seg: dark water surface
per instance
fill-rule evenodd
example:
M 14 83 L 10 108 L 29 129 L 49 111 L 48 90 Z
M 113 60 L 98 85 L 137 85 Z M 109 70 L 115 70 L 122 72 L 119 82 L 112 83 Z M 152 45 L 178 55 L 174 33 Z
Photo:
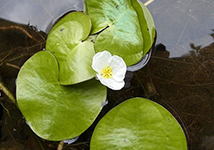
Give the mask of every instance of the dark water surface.
M 117 92 L 109 90 L 108 95 L 109 104 L 102 111 L 97 121 L 112 107 L 129 98 L 137 96 L 148 98 L 157 102 L 169 110 L 179 122 L 186 133 L 189 150 L 214 150 L 214 144 L 214 58 L 214 0 L 156 0 L 152 1 L 142 0 L 142 2 L 146 3 L 154 18 L 157 32 L 157 38 L 156 47 L 149 62 L 144 68 L 132 73 L 133 72 L 127 72 L 127 88 Z M 31 56 L 44 48 L 47 35 L 56 20 L 68 11 L 75 10 L 83 10 L 83 0 L 54 0 L 50 1 L 46 0 L 0 0 L 0 83 L 5 85 L 11 93 L 15 96 L 15 80 L 18 72 L 23 63 Z M 59 142 L 51 142 L 43 140 L 38 137 L 28 128 L 21 114 L 14 104 L 10 103 L 5 93 L 0 90 L 0 150 L 7 149 L 17 150 L 22 149 L 46 149 L 51 150 L 57 148 Z M 72 150 L 89 149 L 89 142 L 95 123 L 84 133 L 80 137 L 78 141 L 70 145 L 64 145 L 64 149 Z

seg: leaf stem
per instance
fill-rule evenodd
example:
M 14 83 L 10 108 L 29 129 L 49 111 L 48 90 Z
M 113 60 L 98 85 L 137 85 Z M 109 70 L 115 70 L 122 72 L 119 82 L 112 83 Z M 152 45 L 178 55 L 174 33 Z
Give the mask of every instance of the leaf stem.
M 9 111 L 3 104 L 3 103 L 0 102 L 1 105 L 6 112 L 7 112 L 8 116 L 10 116 L 10 112 Z
M 12 67 L 16 69 L 20 70 L 20 67 L 10 63 L 6 63 L 7 66 Z
M 8 97 L 11 101 L 12 103 L 16 104 L 16 100 L 13 95 L 7 87 L 6 88 L 2 82 L 0 82 L 0 90 L 2 90 Z
M 59 146 L 58 144 L 57 150 L 62 150 L 63 149 L 64 141 L 60 141 Z
M 15 29 L 20 31 L 27 35 L 29 38 L 35 41 L 39 41 L 33 37 L 27 30 L 22 27 L 15 25 L 10 25 L 12 26 L 8 26 L 4 27 L 5 26 L 0 27 L 0 30 L 4 30 Z

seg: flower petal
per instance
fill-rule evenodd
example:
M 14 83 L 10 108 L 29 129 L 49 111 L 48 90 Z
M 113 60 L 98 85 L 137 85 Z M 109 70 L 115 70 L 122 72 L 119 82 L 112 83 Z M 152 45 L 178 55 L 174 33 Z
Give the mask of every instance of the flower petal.
M 113 90 L 119 90 L 123 88 L 125 84 L 125 82 L 123 81 L 118 82 L 113 79 L 114 78 L 106 79 L 101 76 L 102 75 L 97 75 L 97 77 L 103 85 L 104 85 Z
M 94 55 L 92 63 L 92 67 L 97 73 L 101 73 L 100 72 L 105 66 L 106 65 L 107 65 L 111 62 L 112 56 L 108 51 L 102 51 L 104 52 L 99 52 Z
M 127 68 L 127 67 L 124 61 L 121 57 L 114 55 L 113 55 L 110 63 L 109 66 L 112 66 L 113 75 L 113 79 L 119 82 L 120 82 L 121 80 L 122 82 L 125 77 L 126 72 Z

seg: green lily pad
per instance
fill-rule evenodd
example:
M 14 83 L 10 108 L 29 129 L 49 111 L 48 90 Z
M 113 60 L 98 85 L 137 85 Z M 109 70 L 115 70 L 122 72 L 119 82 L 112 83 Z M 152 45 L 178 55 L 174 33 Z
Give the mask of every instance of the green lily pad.
M 59 71 L 58 63 L 56 59 L 52 53 L 47 51 L 43 51 L 36 54 L 29 59 L 23 66 L 20 71 L 18 75 L 17 82 L 17 92 L 16 94 L 17 98 L 18 106 L 25 118 L 28 124 L 33 131 L 39 136 L 45 139 L 57 141 L 62 140 L 73 138 L 79 135 L 83 132 L 92 124 L 96 117 L 102 109 L 102 104 L 106 99 L 106 87 L 102 86 L 99 82 L 94 79 L 88 81 L 73 85 L 67 86 L 63 86 L 59 83 L 58 78 L 58 69 Z
M 53 27 L 48 36 L 46 46 L 46 50 L 53 52 L 59 63 L 60 69 L 59 76 L 59 80 L 61 84 L 66 85 L 74 84 L 85 81 L 94 77 L 96 73 L 94 71 L 91 67 L 92 59 L 95 54 L 94 48 L 94 44 L 88 36 L 89 36 L 91 29 L 91 21 L 89 17 L 85 14 L 81 12 L 72 12 L 64 17 Z
M 100 121 L 96 127 L 92 136 L 90 147 L 91 150 L 107 150 L 111 149 L 124 150 L 132 150 L 130 149 L 139 150 L 187 150 L 187 144 L 184 132 L 174 117 L 164 108 L 158 104 L 152 101 L 146 99 L 140 98 L 134 98 L 126 101 L 120 104 L 108 112 Z
M 152 46 L 152 44 L 153 44 L 156 33 L 155 31 L 155 27 L 152 15 L 151 14 L 147 8 L 141 1 L 135 0 L 131 0 L 132 4 L 132 5 L 136 11 L 138 15 L 138 20 L 139 18 L 142 33 L 144 41 L 144 50 L 143 48 L 144 53 L 147 53 Z
M 105 50 L 109 51 L 113 55 L 117 55 L 123 58 L 127 66 L 130 66 L 136 63 L 141 59 L 144 54 L 143 50 L 144 46 L 143 37 L 141 32 L 141 28 L 138 16 L 135 9 L 132 6 L 131 1 L 123 0 L 101 0 L 97 1 L 93 0 L 85 0 L 85 10 L 91 19 L 92 23 L 92 34 L 102 31 L 97 37 L 95 44 L 95 51 L 100 52 Z

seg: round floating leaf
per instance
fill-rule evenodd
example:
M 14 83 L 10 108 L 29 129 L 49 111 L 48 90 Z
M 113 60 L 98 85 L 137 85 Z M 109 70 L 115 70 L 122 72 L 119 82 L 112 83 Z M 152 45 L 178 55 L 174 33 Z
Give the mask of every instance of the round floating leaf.
M 126 150 L 132 150 L 130 149 L 139 150 L 187 150 L 187 145 L 185 135 L 182 129 L 174 117 L 164 108 L 158 104 L 152 101 L 146 99 L 140 98 L 133 98 L 122 103 L 117 106 L 108 112 L 100 121 L 96 127 L 92 136 L 90 147 L 91 150 L 107 150 L 111 149 Z
M 147 8 L 141 1 L 135 0 L 131 0 L 132 4 L 132 5 L 136 11 L 138 15 L 138 17 L 140 24 L 143 37 L 144 41 L 144 50 L 143 48 L 144 53 L 147 53 L 151 47 L 154 41 L 155 35 L 156 34 L 155 31 L 155 27 L 153 19 L 151 14 Z
M 64 17 L 53 27 L 48 36 L 46 46 L 46 50 L 53 52 L 59 63 L 60 69 L 59 76 L 59 80 L 61 84 L 66 85 L 74 84 L 85 81 L 94 77 L 95 73 L 91 67 L 92 59 L 95 54 L 94 48 L 94 44 L 91 39 L 87 39 L 90 33 L 91 29 L 91 22 L 89 17 L 85 14 L 81 12 L 72 12 Z
M 62 86 L 58 81 L 58 64 L 53 54 L 47 51 L 43 51 L 36 54 L 29 59 L 23 66 L 20 71 L 18 75 L 17 82 L 17 99 L 18 105 L 26 120 L 31 129 L 39 136 L 45 139 L 50 140 L 61 140 L 73 138 L 79 135 L 83 132 L 90 126 L 97 116 L 102 108 L 102 103 L 105 102 L 106 96 L 106 88 L 97 81 L 93 79 L 88 81 L 73 85 L 69 86 Z
M 106 50 L 112 54 L 117 55 L 123 58 L 127 66 L 133 65 L 139 61 L 142 57 L 144 53 L 143 50 L 143 37 L 141 31 L 141 27 L 139 21 L 138 16 L 135 10 L 132 6 L 131 1 L 123 0 L 101 0 L 97 1 L 93 0 L 85 0 L 85 8 L 87 13 L 91 19 L 92 23 L 92 33 L 96 33 L 102 31 L 97 37 L 95 44 L 95 51 L 98 52 Z

